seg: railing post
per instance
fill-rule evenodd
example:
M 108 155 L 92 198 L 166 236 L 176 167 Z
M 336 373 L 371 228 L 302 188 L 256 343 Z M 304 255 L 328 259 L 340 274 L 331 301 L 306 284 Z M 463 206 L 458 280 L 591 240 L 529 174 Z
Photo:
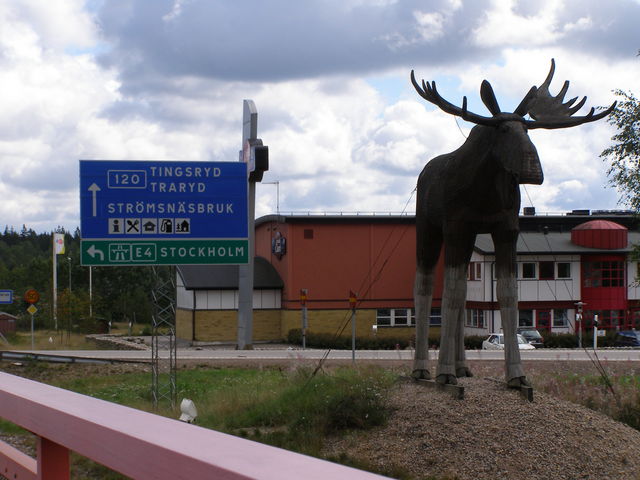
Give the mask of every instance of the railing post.
M 37 453 L 38 471 L 38 480 L 70 480 L 70 471 L 69 450 L 62 446 L 43 437 L 38 437 Z

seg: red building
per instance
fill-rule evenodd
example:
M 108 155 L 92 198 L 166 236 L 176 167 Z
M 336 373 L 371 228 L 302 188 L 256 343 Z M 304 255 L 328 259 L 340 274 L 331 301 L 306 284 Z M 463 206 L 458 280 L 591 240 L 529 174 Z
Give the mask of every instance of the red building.
M 301 327 L 301 291 L 306 290 L 309 330 L 335 333 L 343 330 L 349 317 L 349 293 L 357 293 L 357 336 L 413 336 L 413 283 L 415 271 L 415 220 L 413 216 L 270 215 L 256 220 L 255 254 L 260 260 L 254 295 L 254 340 L 281 340 L 292 329 Z M 518 277 L 520 325 L 558 332 L 575 331 L 576 302 L 584 302 L 584 319 L 587 327 L 596 313 L 605 328 L 640 328 L 640 289 L 634 284 L 639 266 L 630 255 L 634 244 L 640 243 L 634 216 L 607 211 L 594 215 L 581 211 L 557 216 L 526 215 L 521 217 L 521 233 L 518 245 Z M 236 341 L 237 283 L 221 280 L 220 267 L 202 266 L 178 278 L 178 334 L 196 340 Z M 468 276 L 466 333 L 482 335 L 501 329 L 500 314 L 495 296 L 494 259 L 493 245 L 489 235 L 478 235 Z M 431 320 L 433 327 L 440 324 L 443 262 L 438 265 Z M 210 308 L 216 302 L 203 300 L 226 296 L 225 307 Z M 199 279 L 212 279 L 209 283 L 193 282 L 197 270 Z M 180 328 L 188 322 L 191 330 Z M 231 278 L 234 273 L 222 275 Z

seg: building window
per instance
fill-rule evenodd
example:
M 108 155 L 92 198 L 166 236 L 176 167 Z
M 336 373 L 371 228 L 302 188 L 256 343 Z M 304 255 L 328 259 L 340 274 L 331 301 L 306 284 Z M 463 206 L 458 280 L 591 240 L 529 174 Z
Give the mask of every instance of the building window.
M 584 287 L 620 287 L 624 286 L 624 262 L 618 261 L 598 261 L 594 262 L 584 262 Z
M 481 280 L 482 278 L 482 263 L 480 262 L 470 262 L 468 268 L 468 280 L 475 281 Z
M 403 327 L 410 326 L 415 324 L 415 315 L 412 309 L 403 308 L 399 309 L 377 309 L 376 325 L 378 326 Z
M 430 325 L 433 326 L 441 326 L 441 309 L 439 308 L 432 308 L 431 310 L 430 321 Z
M 565 262 L 558 262 L 557 265 L 557 278 L 560 279 L 567 279 L 571 278 L 571 263 Z
M 471 309 L 466 311 L 466 320 L 465 324 L 469 327 L 480 328 L 485 328 L 484 315 L 484 310 L 475 309 Z
M 553 327 L 568 327 L 568 317 L 566 309 L 553 309 Z
M 550 261 L 546 261 L 542 262 L 539 262 L 539 280 L 554 280 L 554 274 L 555 266 L 554 262 Z
M 536 263 L 531 262 L 527 262 L 522 264 L 522 277 L 520 278 L 527 279 L 535 279 L 536 277 Z
M 519 310 L 519 315 L 518 326 L 521 327 L 532 327 L 534 326 L 533 317 L 533 310 Z
M 407 326 L 410 322 L 411 316 L 409 309 L 393 309 L 393 322 L 394 326 Z

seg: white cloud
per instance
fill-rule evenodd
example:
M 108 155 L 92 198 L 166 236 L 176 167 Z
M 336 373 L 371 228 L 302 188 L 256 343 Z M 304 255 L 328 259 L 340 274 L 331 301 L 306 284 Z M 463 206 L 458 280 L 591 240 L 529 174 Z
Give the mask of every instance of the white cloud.
M 562 34 L 558 31 L 557 18 L 558 11 L 563 3 L 556 0 L 549 0 L 542 2 L 536 2 L 537 10 L 535 14 L 526 16 L 516 13 L 517 0 L 493 0 L 480 26 L 474 30 L 474 41 L 479 45 L 485 47 L 501 47 L 507 45 L 513 45 L 532 46 L 549 44 L 558 40 Z

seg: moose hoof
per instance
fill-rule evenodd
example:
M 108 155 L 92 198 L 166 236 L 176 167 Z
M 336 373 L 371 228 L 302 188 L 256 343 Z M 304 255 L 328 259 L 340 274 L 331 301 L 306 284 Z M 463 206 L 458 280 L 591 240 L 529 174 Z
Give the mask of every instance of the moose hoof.
M 411 375 L 413 379 L 418 380 L 430 380 L 431 378 L 430 372 L 426 369 L 414 369 Z
M 510 379 L 507 383 L 508 388 L 512 388 L 531 387 L 531 383 L 527 380 L 525 376 L 520 376 L 522 377 L 517 377 Z
M 456 375 L 458 378 L 469 377 L 473 377 L 473 375 L 469 368 L 465 366 L 466 367 L 458 367 L 456 370 Z
M 436 376 L 436 382 L 443 385 L 457 385 L 457 379 L 455 375 L 447 374 L 441 374 Z

